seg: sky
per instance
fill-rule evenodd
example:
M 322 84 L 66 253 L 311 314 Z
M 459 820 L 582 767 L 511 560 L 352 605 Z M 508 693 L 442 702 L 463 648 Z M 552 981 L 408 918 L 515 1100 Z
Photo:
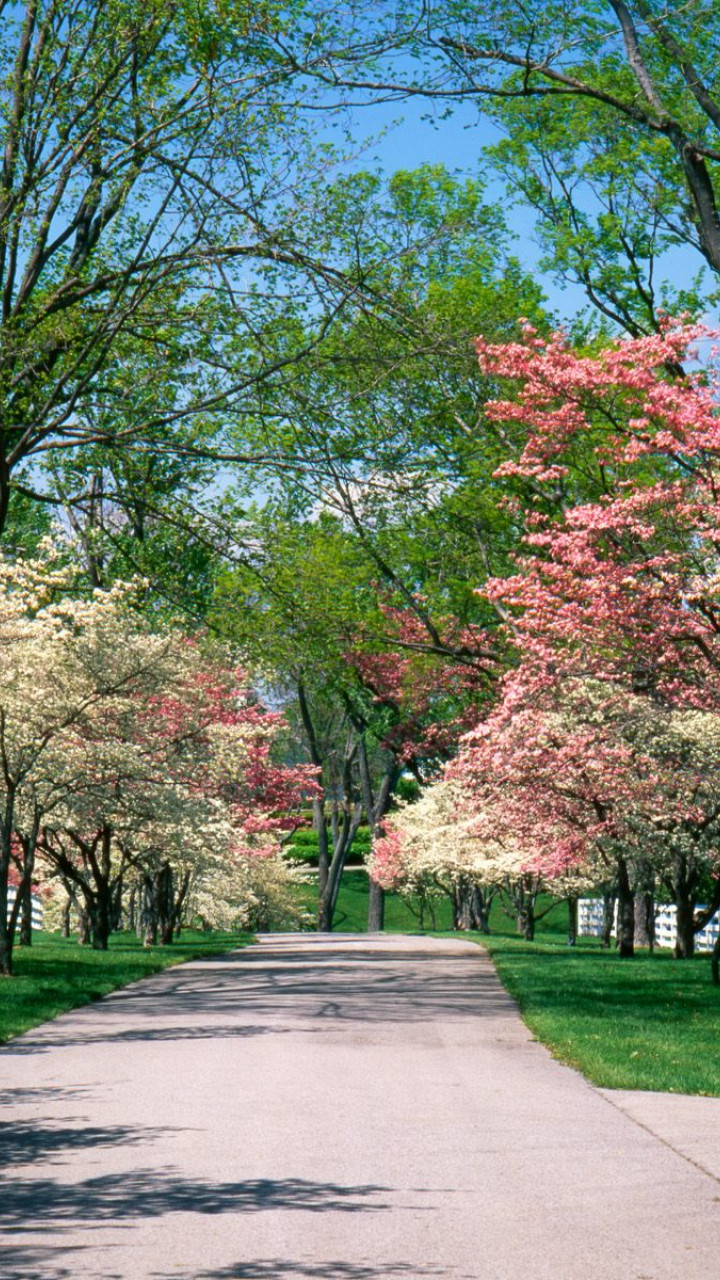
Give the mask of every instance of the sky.
M 470 101 L 460 102 L 445 119 L 438 108 L 433 115 L 431 105 L 416 98 L 405 102 L 374 104 L 358 108 L 344 121 L 358 140 L 358 150 L 350 166 L 358 169 L 379 167 L 389 174 L 399 169 L 412 169 L 427 163 L 443 163 L 449 170 L 477 177 L 482 148 L 497 142 L 503 137 L 502 129 L 482 115 Z M 532 215 L 526 208 L 508 206 L 506 210 L 507 224 L 516 238 L 512 250 L 526 268 L 540 280 L 550 309 L 562 324 L 589 307 L 587 295 L 581 286 L 557 281 L 540 270 L 539 263 L 541 252 L 534 234 Z M 683 288 L 703 264 L 699 256 L 685 247 L 665 255 L 661 261 L 662 273 L 669 283 Z M 488 199 L 507 205 L 508 198 L 503 181 L 491 177 L 487 186 Z M 707 324 L 718 325 L 718 313 L 716 309 L 704 317 Z M 369 137 L 374 140 L 361 148 L 360 141 Z

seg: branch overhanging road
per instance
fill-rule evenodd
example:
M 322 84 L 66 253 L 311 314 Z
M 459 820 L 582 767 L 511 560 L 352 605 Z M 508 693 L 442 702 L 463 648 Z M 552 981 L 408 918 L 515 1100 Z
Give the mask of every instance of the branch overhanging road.
M 403 936 L 270 935 L 248 950 L 172 969 L 37 1029 L 0 1050 L 0 1160 L 0 1275 L 3 1280 L 358 1280 L 573 1280 L 586 1271 L 596 1280 L 705 1280 L 717 1274 L 720 1227 L 720 1101 L 602 1093 L 559 1064 L 531 1038 L 484 955 L 470 942 Z

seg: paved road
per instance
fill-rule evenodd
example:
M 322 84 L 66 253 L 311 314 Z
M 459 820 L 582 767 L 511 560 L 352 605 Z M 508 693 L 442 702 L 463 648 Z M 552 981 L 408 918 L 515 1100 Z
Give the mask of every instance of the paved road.
M 166 972 L 27 1035 L 0 1052 L 2 1186 L 0 1190 L 0 1277 L 4 1280 L 396 1280 L 577 1280 L 714 1280 L 720 1273 L 720 1123 L 713 1099 L 671 1124 L 667 1107 L 645 1094 L 645 1114 L 637 1114 L 638 1094 L 604 1095 L 555 1062 L 530 1038 L 484 956 L 470 943 L 402 937 L 308 937 L 270 936 L 253 949 Z M 704 1117 L 705 1137 L 688 1146 L 688 1132 Z

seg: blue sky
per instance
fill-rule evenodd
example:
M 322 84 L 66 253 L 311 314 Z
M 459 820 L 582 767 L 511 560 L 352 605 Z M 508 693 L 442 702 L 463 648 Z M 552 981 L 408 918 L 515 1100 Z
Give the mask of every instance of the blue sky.
M 449 169 L 473 176 L 477 174 L 482 148 L 500 140 L 503 132 L 485 117 L 468 101 L 456 104 L 451 114 L 443 118 L 442 113 L 420 99 L 411 99 L 406 102 L 375 104 L 357 108 L 349 119 L 352 133 L 359 141 L 370 136 L 374 140 L 359 152 L 353 166 L 360 168 L 381 168 L 388 173 L 401 169 L 411 169 L 426 163 L 442 163 Z M 589 306 L 585 292 L 580 285 L 565 285 L 540 272 L 538 265 L 540 251 L 534 237 L 532 217 L 529 211 L 516 207 L 507 209 L 508 224 L 516 239 L 513 250 L 527 269 L 534 270 L 542 284 L 550 308 L 561 321 L 568 320 Z M 666 280 L 684 287 L 702 265 L 701 257 L 686 247 L 664 255 L 662 266 Z M 495 178 L 488 181 L 488 198 L 506 204 L 508 197 L 503 183 Z M 717 325 L 717 309 L 712 309 L 705 318 L 708 323 Z

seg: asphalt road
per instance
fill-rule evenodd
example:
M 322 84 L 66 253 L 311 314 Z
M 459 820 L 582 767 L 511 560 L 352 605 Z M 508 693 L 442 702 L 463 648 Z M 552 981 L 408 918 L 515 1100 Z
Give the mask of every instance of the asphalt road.
M 484 956 L 470 943 L 409 937 L 271 936 L 253 949 L 171 970 L 26 1035 L 0 1051 L 0 1165 L 0 1280 L 300 1280 L 424 1280 L 428 1276 L 472 1280 L 710 1280 L 720 1275 L 720 1123 L 717 1100 L 682 1100 L 682 1113 L 655 1095 L 603 1094 L 551 1059 L 530 1037 Z

